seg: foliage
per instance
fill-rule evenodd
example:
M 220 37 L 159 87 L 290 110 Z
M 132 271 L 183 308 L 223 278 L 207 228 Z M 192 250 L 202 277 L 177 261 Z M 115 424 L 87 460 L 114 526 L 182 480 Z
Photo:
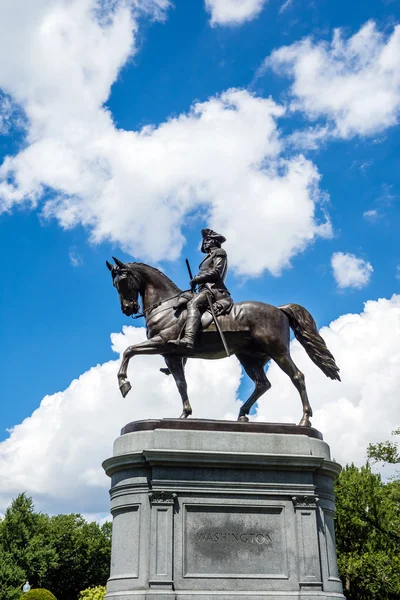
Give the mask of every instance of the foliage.
M 24 582 L 28 579 L 34 588 L 44 588 L 52 590 L 58 600 L 77 600 L 80 590 L 93 586 L 104 585 L 109 575 L 111 544 L 111 523 L 100 526 L 96 523 L 89 523 L 79 514 L 49 516 L 35 512 L 32 500 L 22 493 L 15 499 L 7 510 L 4 519 L 0 523 L 0 600 L 19 600 Z M 27 594 L 23 594 L 23 600 L 27 599 Z
M 67 600 L 78 597 L 80 590 L 105 583 L 109 575 L 111 546 L 111 524 L 107 523 L 101 527 L 96 523 L 88 523 L 81 515 L 75 514 L 59 515 L 50 519 L 49 535 L 58 558 L 57 563 L 49 568 L 45 578 L 46 586 L 53 590 L 59 600 Z
M 40 586 L 48 567 L 54 563 L 56 556 L 47 535 L 49 516 L 35 513 L 32 500 L 21 493 L 12 503 L 6 512 L 4 520 L 0 523 L 0 542 L 2 550 L 22 575 L 21 586 L 28 576 L 34 587 Z
M 104 599 L 106 592 L 106 587 L 104 586 L 96 586 L 98 587 L 94 587 L 86 589 L 80 592 L 79 600 L 104 600 Z
M 18 566 L 15 563 L 12 556 L 5 551 L 0 544 L 0 600 L 18 600 L 22 594 L 22 586 L 26 579 L 26 573 Z
M 32 589 L 28 592 L 23 595 L 23 600 L 56 600 L 56 598 L 53 593 L 45 589 L 41 588 L 35 588 L 37 589 Z
M 359 469 L 353 465 L 345 466 L 336 483 L 337 520 L 336 527 L 339 571 L 343 580 L 346 597 L 350 600 L 395 600 L 400 598 L 400 481 L 394 481 L 386 483 L 382 482 L 380 475 L 373 473 L 368 463 Z
M 383 442 L 375 444 L 369 444 L 367 452 L 368 458 L 373 462 L 382 462 L 392 464 L 400 464 L 400 452 L 398 448 L 398 444 L 394 442 L 388 441 Z M 400 435 L 400 428 L 393 431 L 391 435 Z

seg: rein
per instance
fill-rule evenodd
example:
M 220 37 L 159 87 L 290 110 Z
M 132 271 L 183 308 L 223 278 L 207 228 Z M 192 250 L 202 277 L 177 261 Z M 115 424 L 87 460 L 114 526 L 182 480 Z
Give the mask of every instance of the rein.
M 173 296 L 172 296 L 160 301 L 153 304 L 151 306 L 144 310 L 140 314 L 131 316 L 132 319 L 136 319 L 144 317 L 146 317 L 148 313 L 162 305 L 162 304 L 178 297 L 187 292 L 192 291 L 190 290 L 183 290 Z

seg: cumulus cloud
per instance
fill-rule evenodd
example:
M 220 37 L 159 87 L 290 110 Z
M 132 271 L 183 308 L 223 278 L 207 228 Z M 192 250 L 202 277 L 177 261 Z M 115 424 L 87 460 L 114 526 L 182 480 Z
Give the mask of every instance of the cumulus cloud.
M 332 455 L 342 464 L 353 461 L 360 466 L 365 460 L 368 443 L 387 440 L 392 430 L 400 424 L 400 295 L 395 295 L 391 298 L 367 301 L 362 314 L 345 314 L 320 331 L 341 370 L 342 383 L 329 380 L 311 361 L 297 341 L 292 342 L 291 351 L 293 359 L 305 375 L 309 398 L 314 411 L 313 425 L 323 433 L 325 439 L 331 446 Z M 273 363 L 267 373 L 273 387 L 259 401 L 257 420 L 298 422 L 302 413 L 300 399 L 289 378 Z
M 328 126 L 312 126 L 305 129 L 295 130 L 285 138 L 285 142 L 287 146 L 299 150 L 314 150 L 320 148 L 323 143 L 326 142 L 330 135 L 330 130 Z
M 267 2 L 267 0 L 205 0 L 206 9 L 211 15 L 211 25 L 238 25 L 251 20 L 258 16 Z
M 26 147 L 16 156 L 7 156 L 0 168 L 0 210 L 9 210 L 18 203 L 41 204 L 44 215 L 57 219 L 63 228 L 86 225 L 94 242 L 111 241 L 135 257 L 150 261 L 177 258 L 185 241 L 181 229 L 187 216 L 200 209 L 211 227 L 221 228 L 231 244 L 230 263 L 240 274 L 257 275 L 267 268 L 276 275 L 290 263 L 290 259 L 318 237 L 331 235 L 331 226 L 320 211 L 319 175 L 315 166 L 299 154 L 284 159 L 276 121 L 285 110 L 270 99 L 256 97 L 244 90 L 233 89 L 194 106 L 187 112 L 155 126 L 148 126 L 138 131 L 116 129 L 111 115 L 104 105 L 121 68 L 135 51 L 136 13 L 122 0 L 104 6 L 114 6 L 106 16 L 94 14 L 95 0 L 41 0 L 34 6 L 27 0 L 16 0 L 15 4 L 0 6 L 0 84 L 24 109 L 27 119 Z M 158 8 L 156 15 L 169 4 L 164 0 L 135 0 L 134 7 Z
M 292 97 L 291 109 L 302 111 L 310 120 L 324 119 L 330 125 L 327 134 L 345 139 L 357 135 L 364 136 L 378 133 L 398 122 L 400 106 L 400 65 L 398 59 L 400 52 L 400 26 L 396 26 L 390 35 L 385 32 L 379 31 L 374 21 L 369 21 L 353 36 L 346 38 L 341 29 L 336 29 L 331 42 L 306 38 L 289 46 L 282 47 L 274 51 L 266 60 L 263 69 L 271 67 L 278 73 L 287 75 L 294 79 L 289 92 Z
M 0 443 L 0 513 L 13 498 L 22 490 L 33 496 L 39 509 L 50 512 L 78 511 L 100 520 L 108 511 L 108 480 L 101 467 L 101 462 L 112 454 L 112 443 L 123 425 L 132 420 L 180 415 L 181 402 L 174 381 L 157 370 L 163 364 L 160 357 L 136 357 L 131 362 L 129 376 L 134 388 L 125 400 L 121 397 L 117 387 L 116 376 L 119 360 L 95 366 L 72 382 L 66 390 L 44 398 L 32 415 L 14 427 L 7 439 Z M 362 313 L 343 315 L 320 331 L 341 369 L 342 383 L 330 380 L 313 364 L 297 341 L 291 344 L 292 357 L 306 376 L 309 397 L 314 410 L 313 425 L 322 431 L 335 459 L 342 463 L 350 462 L 363 463 L 368 442 L 384 441 L 400 420 L 400 294 L 391 298 L 368 301 Z M 240 404 L 236 397 L 241 375 L 239 363 L 233 358 L 220 361 L 189 360 L 187 367 L 189 390 L 195 417 L 236 419 Z M 256 420 L 271 422 L 299 422 L 302 410 L 300 399 L 289 379 L 273 362 L 267 372 L 273 387 L 259 401 Z M 113 349 L 120 354 L 127 345 L 142 341 L 145 336 L 144 329 L 125 327 L 122 333 L 112 335 Z
M 356 255 L 349 253 L 337 252 L 332 255 L 331 262 L 334 277 L 340 289 L 341 288 L 351 288 L 360 289 L 364 287 L 369 283 L 373 270 L 372 265 L 368 262 L 355 256 Z
M 24 490 L 33 497 L 39 509 L 51 512 L 64 512 L 75 511 L 95 515 L 108 512 L 109 506 L 108 493 L 109 481 L 101 466 L 102 461 L 112 455 L 112 445 L 122 426 L 133 420 L 179 416 L 182 407 L 180 397 L 173 379 L 157 371 L 164 363 L 160 357 L 137 357 L 131 361 L 129 373 L 133 389 L 124 400 L 119 393 L 116 376 L 120 361 L 111 361 L 94 367 L 72 382 L 66 390 L 44 398 L 37 409 L 21 423 L 15 426 L 6 440 L 0 443 L 0 511 L 5 509 L 13 497 Z M 187 379 L 194 416 L 206 418 L 236 418 L 240 407 L 235 395 L 240 382 L 241 372 L 239 362 L 234 357 L 221 361 L 190 360 L 187 365 Z M 146 333 L 143 328 L 125 327 L 122 333 L 112 335 L 113 349 L 120 354 L 128 345 L 142 342 Z
M 8 130 L 10 125 L 10 121 L 12 113 L 12 104 L 9 97 L 0 92 L 0 135 L 4 135 L 8 133 Z

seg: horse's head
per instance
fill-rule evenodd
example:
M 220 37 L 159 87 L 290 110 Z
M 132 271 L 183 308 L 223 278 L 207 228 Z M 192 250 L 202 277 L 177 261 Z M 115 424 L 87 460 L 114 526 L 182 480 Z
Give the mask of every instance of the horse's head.
M 111 273 L 114 287 L 117 289 L 119 295 L 121 307 L 121 311 L 127 316 L 131 316 L 138 313 L 140 309 L 138 298 L 140 283 L 139 278 L 134 275 L 128 266 L 114 257 L 115 265 L 111 265 L 107 260 L 106 264 Z

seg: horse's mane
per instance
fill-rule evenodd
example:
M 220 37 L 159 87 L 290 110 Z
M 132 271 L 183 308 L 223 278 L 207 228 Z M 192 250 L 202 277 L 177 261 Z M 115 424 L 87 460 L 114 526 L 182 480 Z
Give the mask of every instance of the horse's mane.
M 151 277 L 155 284 L 160 281 L 161 285 L 165 285 L 167 284 L 171 287 L 174 292 L 178 293 L 182 290 L 167 276 L 163 272 L 156 268 L 147 264 L 138 262 L 129 262 L 131 263 L 126 263 L 129 268 L 133 268 L 137 267 L 142 268 L 146 272 L 151 272 Z

